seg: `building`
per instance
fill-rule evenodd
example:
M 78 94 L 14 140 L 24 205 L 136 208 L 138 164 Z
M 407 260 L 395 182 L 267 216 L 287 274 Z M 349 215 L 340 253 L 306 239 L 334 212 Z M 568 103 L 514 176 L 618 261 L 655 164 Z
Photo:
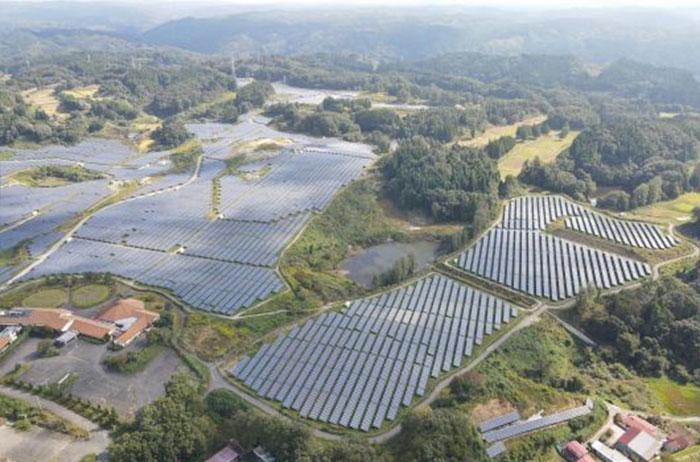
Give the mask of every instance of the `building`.
M 628 430 L 637 429 L 641 431 L 645 431 L 653 436 L 658 437 L 660 434 L 659 429 L 647 421 L 635 415 L 630 415 L 625 418 L 624 423 L 624 427 Z
M 241 460 L 243 456 L 243 452 L 239 446 L 232 444 L 228 444 L 222 448 L 222 449 L 205 461 L 206 462 L 237 462 Z
M 253 452 L 256 459 L 257 460 L 261 462 L 275 462 L 275 458 L 266 449 L 261 446 L 256 446 Z
M 7 311 L 0 311 L 0 326 L 18 326 L 22 327 L 26 326 L 47 328 L 55 331 L 61 333 L 72 331 L 80 335 L 100 340 L 109 340 L 116 329 L 109 325 L 87 318 L 75 315 L 70 311 L 63 309 L 39 308 L 18 308 Z
M 630 457 L 631 459 L 642 462 L 647 462 L 653 459 L 660 454 L 663 442 L 647 431 L 636 428 L 630 427 L 617 442 L 615 445 L 616 449 Z
M 143 301 L 130 298 L 128 299 L 121 299 L 116 302 L 99 315 L 98 320 L 103 323 L 114 327 L 117 332 L 114 339 L 114 343 L 120 346 L 125 347 L 141 333 L 148 330 L 159 318 L 159 314 L 157 313 L 145 310 L 145 305 Z
M 564 458 L 569 462 L 595 462 L 589 453 L 588 449 L 583 445 L 577 441 L 574 440 L 569 442 L 561 448 L 561 453 Z
M 687 435 L 683 434 L 675 434 L 670 437 L 663 445 L 663 449 L 668 452 L 673 453 L 679 452 L 685 449 L 691 445 L 691 440 Z
M 21 326 L 9 326 L 3 329 L 0 328 L 0 353 L 6 350 L 13 342 L 17 340 L 18 336 L 21 331 Z
M 591 447 L 594 453 L 604 462 L 633 462 L 623 454 L 618 451 L 607 446 L 599 441 L 596 441 L 592 443 Z
M 77 339 L 77 334 L 73 331 L 69 331 L 62 333 L 55 341 L 55 345 L 59 347 L 63 347 L 67 345 L 76 339 Z

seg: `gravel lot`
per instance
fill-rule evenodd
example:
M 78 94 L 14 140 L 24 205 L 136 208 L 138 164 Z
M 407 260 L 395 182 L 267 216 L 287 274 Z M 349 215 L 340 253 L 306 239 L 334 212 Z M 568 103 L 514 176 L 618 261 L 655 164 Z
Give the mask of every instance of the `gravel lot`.
M 0 375 L 4 375 L 13 369 L 17 362 L 32 364 L 31 368 L 21 379 L 36 384 L 56 383 L 68 373 L 78 374 L 78 378 L 67 391 L 73 395 L 85 398 L 97 403 L 113 405 L 122 416 L 131 416 L 139 409 L 165 393 L 163 386 L 178 369 L 186 370 L 181 362 L 174 351 L 167 350 L 158 355 L 143 371 L 131 375 L 112 373 L 106 370 L 102 363 L 105 357 L 115 353 L 108 350 L 105 345 L 97 345 L 78 340 L 63 348 L 59 356 L 50 358 L 38 358 L 36 354 L 37 339 L 29 338 L 0 363 Z M 143 335 L 124 351 L 136 350 L 142 346 L 146 339 Z

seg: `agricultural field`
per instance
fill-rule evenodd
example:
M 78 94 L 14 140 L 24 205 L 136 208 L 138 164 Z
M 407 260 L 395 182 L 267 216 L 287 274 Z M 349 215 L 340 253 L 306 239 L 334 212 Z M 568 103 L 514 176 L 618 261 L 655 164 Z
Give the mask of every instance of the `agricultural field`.
M 62 92 L 64 95 L 78 99 L 86 99 L 93 98 L 100 89 L 99 85 L 94 84 L 82 87 L 78 87 L 68 90 L 63 90 Z
M 665 378 L 645 379 L 645 381 L 650 389 L 662 404 L 667 413 L 671 415 L 679 416 L 683 417 L 700 415 L 700 388 L 691 384 L 682 385 Z
M 522 169 L 525 162 L 538 158 L 545 163 L 552 162 L 560 153 L 569 148 L 578 134 L 578 132 L 574 131 L 569 132 L 566 137 L 560 138 L 559 133 L 553 131 L 548 134 L 542 135 L 536 139 L 519 142 L 514 148 L 499 159 L 498 164 L 499 171 L 504 179 L 508 175 L 517 176 Z
M 22 92 L 22 96 L 28 104 L 42 109 L 48 115 L 61 118 L 67 117 L 67 115 L 58 112 L 60 102 L 56 96 L 54 86 L 47 86 L 49 87 L 35 88 Z

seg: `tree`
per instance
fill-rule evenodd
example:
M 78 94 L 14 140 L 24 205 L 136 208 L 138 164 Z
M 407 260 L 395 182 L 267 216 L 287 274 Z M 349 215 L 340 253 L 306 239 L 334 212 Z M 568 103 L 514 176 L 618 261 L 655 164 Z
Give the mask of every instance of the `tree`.
M 166 120 L 162 125 L 152 133 L 151 138 L 157 143 L 158 147 L 167 149 L 179 146 L 192 137 L 192 134 L 187 131 L 182 122 L 175 120 Z
M 56 356 L 60 354 L 59 350 L 54 345 L 54 341 L 51 339 L 42 339 L 37 345 L 37 354 L 43 358 Z

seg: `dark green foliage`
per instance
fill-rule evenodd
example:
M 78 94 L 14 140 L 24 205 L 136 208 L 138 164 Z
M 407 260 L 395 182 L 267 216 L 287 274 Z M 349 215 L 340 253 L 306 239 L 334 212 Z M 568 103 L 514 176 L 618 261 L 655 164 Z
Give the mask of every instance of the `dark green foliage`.
M 669 375 L 678 379 L 693 380 L 700 385 L 700 301 L 698 277 L 698 269 L 684 275 L 687 284 L 669 276 L 638 289 L 625 291 L 596 300 L 592 295 L 585 293 L 578 298 L 574 312 L 590 334 L 598 340 L 612 346 L 615 357 L 641 374 L 651 376 Z
M 139 411 L 134 421 L 115 437 L 110 447 L 110 462 L 165 462 L 202 460 L 205 453 L 206 439 L 204 418 L 201 414 L 201 400 L 198 394 L 198 386 L 189 376 L 178 374 L 166 386 L 166 394 Z
M 250 412 L 237 414 L 230 424 L 232 434 L 246 447 L 253 447 L 257 444 L 263 444 L 266 449 L 273 453 L 277 460 L 281 462 L 302 460 L 309 451 L 309 446 L 310 433 L 307 427 L 285 421 L 275 417 Z
M 486 151 L 489 156 L 494 159 L 498 159 L 507 153 L 516 146 L 516 141 L 514 137 L 508 136 L 503 136 L 497 139 L 489 141 L 485 148 Z
M 389 136 L 394 136 L 398 129 L 401 123 L 401 119 L 395 111 L 388 109 L 367 109 L 355 113 L 354 118 L 355 121 L 363 132 L 372 132 L 377 131 Z
M 238 89 L 235 102 L 236 106 L 240 107 L 247 103 L 248 104 L 254 107 L 262 107 L 269 97 L 274 94 L 274 90 L 272 86 L 269 82 L 261 81 L 253 81 L 253 82 L 239 89 Z
M 73 183 L 88 181 L 107 177 L 104 173 L 87 169 L 85 167 L 77 165 L 71 166 L 42 166 L 31 170 L 30 174 L 31 178 L 37 181 L 50 177 L 63 179 Z
M 447 142 L 461 134 L 463 130 L 467 129 L 473 132 L 481 131 L 485 127 L 486 121 L 481 113 L 477 111 L 469 111 L 453 108 L 441 108 L 416 112 L 406 117 L 398 133 L 401 138 L 409 138 L 415 136 L 421 136 L 431 138 L 443 142 Z
M 49 357 L 56 356 L 60 354 L 59 350 L 54 345 L 54 341 L 48 338 L 46 339 L 42 339 L 37 345 L 37 353 L 39 356 L 44 358 Z
M 391 197 L 404 207 L 411 209 L 422 209 L 431 216 L 443 220 L 461 220 L 471 222 L 478 219 L 488 221 L 495 212 L 497 201 L 496 197 L 499 181 L 499 176 L 494 161 L 486 156 L 483 150 L 455 147 L 448 151 L 440 145 L 422 137 L 415 137 L 402 142 L 394 153 L 382 164 L 382 171 L 387 183 L 387 189 Z M 486 216 L 480 217 L 480 212 Z
M 397 459 L 406 462 L 460 462 L 465 461 L 476 462 L 487 461 L 481 436 L 464 413 L 456 410 L 440 409 L 429 412 L 412 412 L 403 423 L 402 431 L 397 438 Z
M 167 149 L 175 147 L 180 145 L 192 137 L 192 134 L 187 131 L 184 125 L 181 121 L 170 119 L 163 122 L 162 126 L 154 131 L 151 136 L 159 148 Z
M 413 276 L 417 269 L 415 255 L 411 253 L 406 256 L 401 258 L 395 262 L 391 269 L 383 273 L 377 274 L 373 277 L 373 287 L 379 287 L 393 285 L 403 281 Z
M 217 389 L 210 392 L 205 399 L 205 404 L 208 412 L 212 414 L 217 415 L 223 418 L 231 418 L 237 413 L 243 411 L 248 410 L 249 406 L 240 398 L 231 391 L 224 389 Z
M 581 178 L 563 168 L 561 163 L 548 164 L 541 162 L 539 158 L 535 158 L 532 162 L 526 161 L 522 170 L 518 178 L 522 182 L 540 187 L 553 192 L 558 192 L 567 194 L 577 200 L 583 200 L 595 191 L 595 184 L 584 171 L 577 172 Z

